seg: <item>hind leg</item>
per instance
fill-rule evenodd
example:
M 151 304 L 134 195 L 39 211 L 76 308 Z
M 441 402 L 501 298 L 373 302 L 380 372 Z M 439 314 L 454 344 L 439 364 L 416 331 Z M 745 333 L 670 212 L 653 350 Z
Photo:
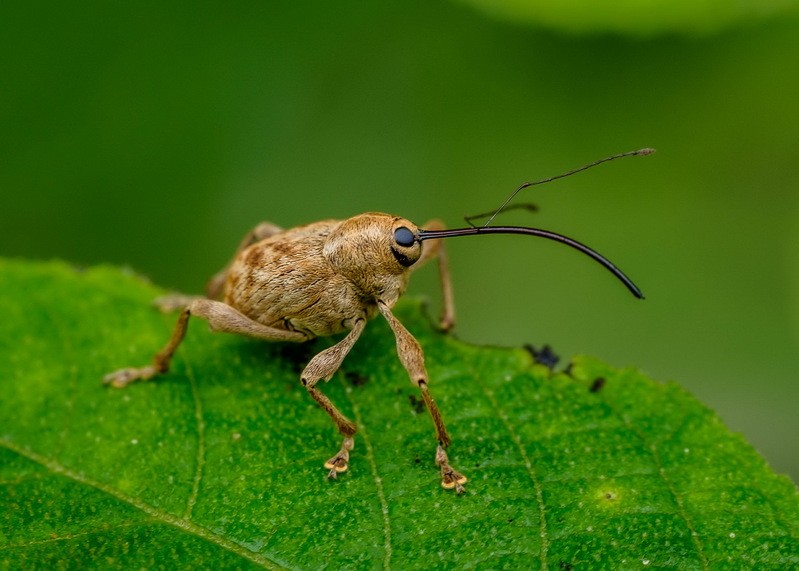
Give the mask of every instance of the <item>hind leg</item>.
M 105 375 L 103 383 L 119 388 L 138 380 L 148 380 L 155 376 L 168 371 L 175 352 L 183 340 L 188 327 L 189 319 L 192 315 L 207 320 L 213 330 L 240 334 L 271 341 L 290 341 L 299 342 L 309 340 L 302 332 L 283 330 L 265 326 L 250 319 L 235 309 L 224 303 L 201 298 L 192 300 L 181 313 L 169 340 L 162 350 L 155 354 L 150 365 L 142 367 L 124 368 Z

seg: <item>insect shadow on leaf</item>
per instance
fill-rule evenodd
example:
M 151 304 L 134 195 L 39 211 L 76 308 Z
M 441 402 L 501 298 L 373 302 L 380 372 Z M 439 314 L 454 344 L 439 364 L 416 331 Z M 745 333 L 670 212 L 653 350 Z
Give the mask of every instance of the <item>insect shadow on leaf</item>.
M 357 371 L 345 370 L 344 375 L 345 379 L 354 387 L 359 387 L 365 385 L 369 381 L 369 377 L 366 375 Z
M 411 407 L 416 415 L 422 414 L 425 410 L 425 404 L 423 400 L 418 398 L 413 394 L 408 395 L 408 396 Z

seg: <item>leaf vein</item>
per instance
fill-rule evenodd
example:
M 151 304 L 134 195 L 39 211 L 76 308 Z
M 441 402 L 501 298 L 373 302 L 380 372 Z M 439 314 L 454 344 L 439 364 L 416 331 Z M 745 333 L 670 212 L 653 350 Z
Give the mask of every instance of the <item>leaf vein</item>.
M 191 520 L 193 509 L 197 501 L 201 482 L 204 474 L 205 458 L 205 425 L 203 409 L 197 381 L 192 368 L 187 357 L 183 354 L 182 356 L 186 366 L 186 372 L 191 388 L 194 405 L 194 413 L 196 422 L 197 438 L 197 444 L 196 465 L 191 492 L 187 500 L 186 507 L 184 513 L 184 519 Z
M 472 376 L 498 415 L 520 453 L 526 471 L 532 481 L 539 513 L 540 524 L 539 533 L 541 540 L 540 558 L 542 570 L 546 571 L 548 567 L 547 558 L 549 543 L 546 519 L 546 511 L 544 502 L 542 485 L 530 459 L 526 452 L 519 436 L 513 428 L 506 412 L 500 406 L 494 394 L 482 381 L 480 376 L 470 364 L 472 371 Z
M 705 553 L 694 525 L 686 510 L 681 496 L 675 488 L 668 476 L 659 453 L 657 451 L 656 446 L 648 441 L 644 433 L 639 430 L 635 426 L 626 415 L 620 413 L 606 397 L 603 401 L 617 417 L 619 417 L 626 427 L 641 441 L 651 457 L 660 476 L 673 499 L 677 508 L 677 513 L 684 521 L 691 535 L 692 543 L 693 543 L 704 569 L 709 569 L 708 559 Z
M 142 525 L 142 521 L 129 521 L 114 525 L 107 525 L 77 533 L 66 534 L 44 539 L 32 540 L 19 543 L 9 543 L 0 546 L 0 551 L 4 551 L 12 549 L 28 547 L 36 545 L 41 545 L 63 541 L 68 541 L 110 531 L 132 527 L 138 525 Z
M 349 388 L 344 391 L 351 405 L 366 452 L 365 456 L 370 465 L 373 479 L 375 483 L 376 491 L 380 503 L 383 522 L 384 544 L 384 550 L 385 554 L 383 562 L 383 568 L 389 571 L 392 552 L 391 533 L 391 528 L 388 505 L 382 483 L 382 479 L 379 475 L 376 462 L 373 448 L 367 432 L 362 420 L 362 416 L 359 408 L 351 396 Z

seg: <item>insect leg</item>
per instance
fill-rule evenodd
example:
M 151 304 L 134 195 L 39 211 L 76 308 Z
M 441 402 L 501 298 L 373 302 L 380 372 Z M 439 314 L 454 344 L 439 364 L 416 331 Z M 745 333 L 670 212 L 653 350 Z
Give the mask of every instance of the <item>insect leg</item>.
M 436 453 L 436 464 L 440 466 L 442 479 L 442 486 L 447 489 L 454 489 L 459 493 L 464 491 L 463 484 L 468 480 L 464 475 L 456 471 L 450 466 L 445 449 L 451 442 L 439 410 L 428 389 L 428 377 L 424 364 L 424 356 L 420 344 L 393 315 L 389 307 L 384 302 L 378 302 L 378 308 L 388 322 L 395 335 L 398 355 L 412 382 L 418 386 L 434 423 L 438 445 Z
M 442 296 L 442 311 L 439 323 L 440 328 L 444 331 L 448 331 L 454 326 L 455 318 L 455 312 L 451 282 L 444 240 L 431 240 L 425 244 L 421 257 L 413 267 L 414 269 L 419 267 L 427 261 L 433 258 L 438 258 L 438 268 L 441 286 Z M 442 221 L 435 219 L 424 224 L 424 228 L 428 230 L 444 230 L 445 226 Z
M 184 337 L 188 326 L 189 318 L 193 315 L 207 320 L 212 330 L 241 334 L 272 341 L 292 341 L 299 342 L 308 340 L 306 335 L 300 332 L 283 330 L 262 325 L 250 319 L 227 304 L 202 298 L 196 298 L 182 311 L 171 336 L 164 348 L 155 355 L 150 365 L 138 368 L 125 368 L 105 375 L 104 383 L 120 388 L 136 380 L 146 380 L 168 371 L 173 356 Z
M 366 320 L 362 318 L 356 321 L 352 329 L 344 339 L 316 355 L 308 364 L 302 372 L 301 381 L 309 393 L 333 420 L 338 430 L 344 437 L 340 450 L 323 465 L 329 470 L 329 478 L 336 478 L 337 474 L 348 470 L 349 452 L 355 446 L 353 437 L 357 429 L 356 425 L 342 414 L 329 399 L 316 386 L 319 380 L 329 380 L 339 368 L 343 360 L 358 339 L 366 324 Z
M 130 367 L 121 369 L 105 375 L 103 381 L 119 389 L 136 380 L 148 380 L 152 377 L 167 371 L 173 354 L 184 338 L 188 325 L 190 314 L 188 306 L 181 313 L 169 340 L 162 350 L 155 354 L 150 365 L 137 368 Z
M 242 250 L 259 241 L 279 233 L 284 229 L 269 222 L 262 222 L 245 235 L 236 250 L 231 262 L 213 276 L 206 285 L 206 296 L 210 299 L 220 299 L 228 274 L 231 263 Z

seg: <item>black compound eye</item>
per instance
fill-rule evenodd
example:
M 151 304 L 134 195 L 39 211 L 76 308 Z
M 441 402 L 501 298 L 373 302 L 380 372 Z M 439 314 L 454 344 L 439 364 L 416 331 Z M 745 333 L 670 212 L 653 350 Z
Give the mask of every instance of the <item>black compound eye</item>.
M 394 233 L 394 239 L 397 244 L 404 247 L 409 247 L 413 245 L 415 241 L 415 237 L 412 231 L 406 227 L 403 226 L 396 229 Z

